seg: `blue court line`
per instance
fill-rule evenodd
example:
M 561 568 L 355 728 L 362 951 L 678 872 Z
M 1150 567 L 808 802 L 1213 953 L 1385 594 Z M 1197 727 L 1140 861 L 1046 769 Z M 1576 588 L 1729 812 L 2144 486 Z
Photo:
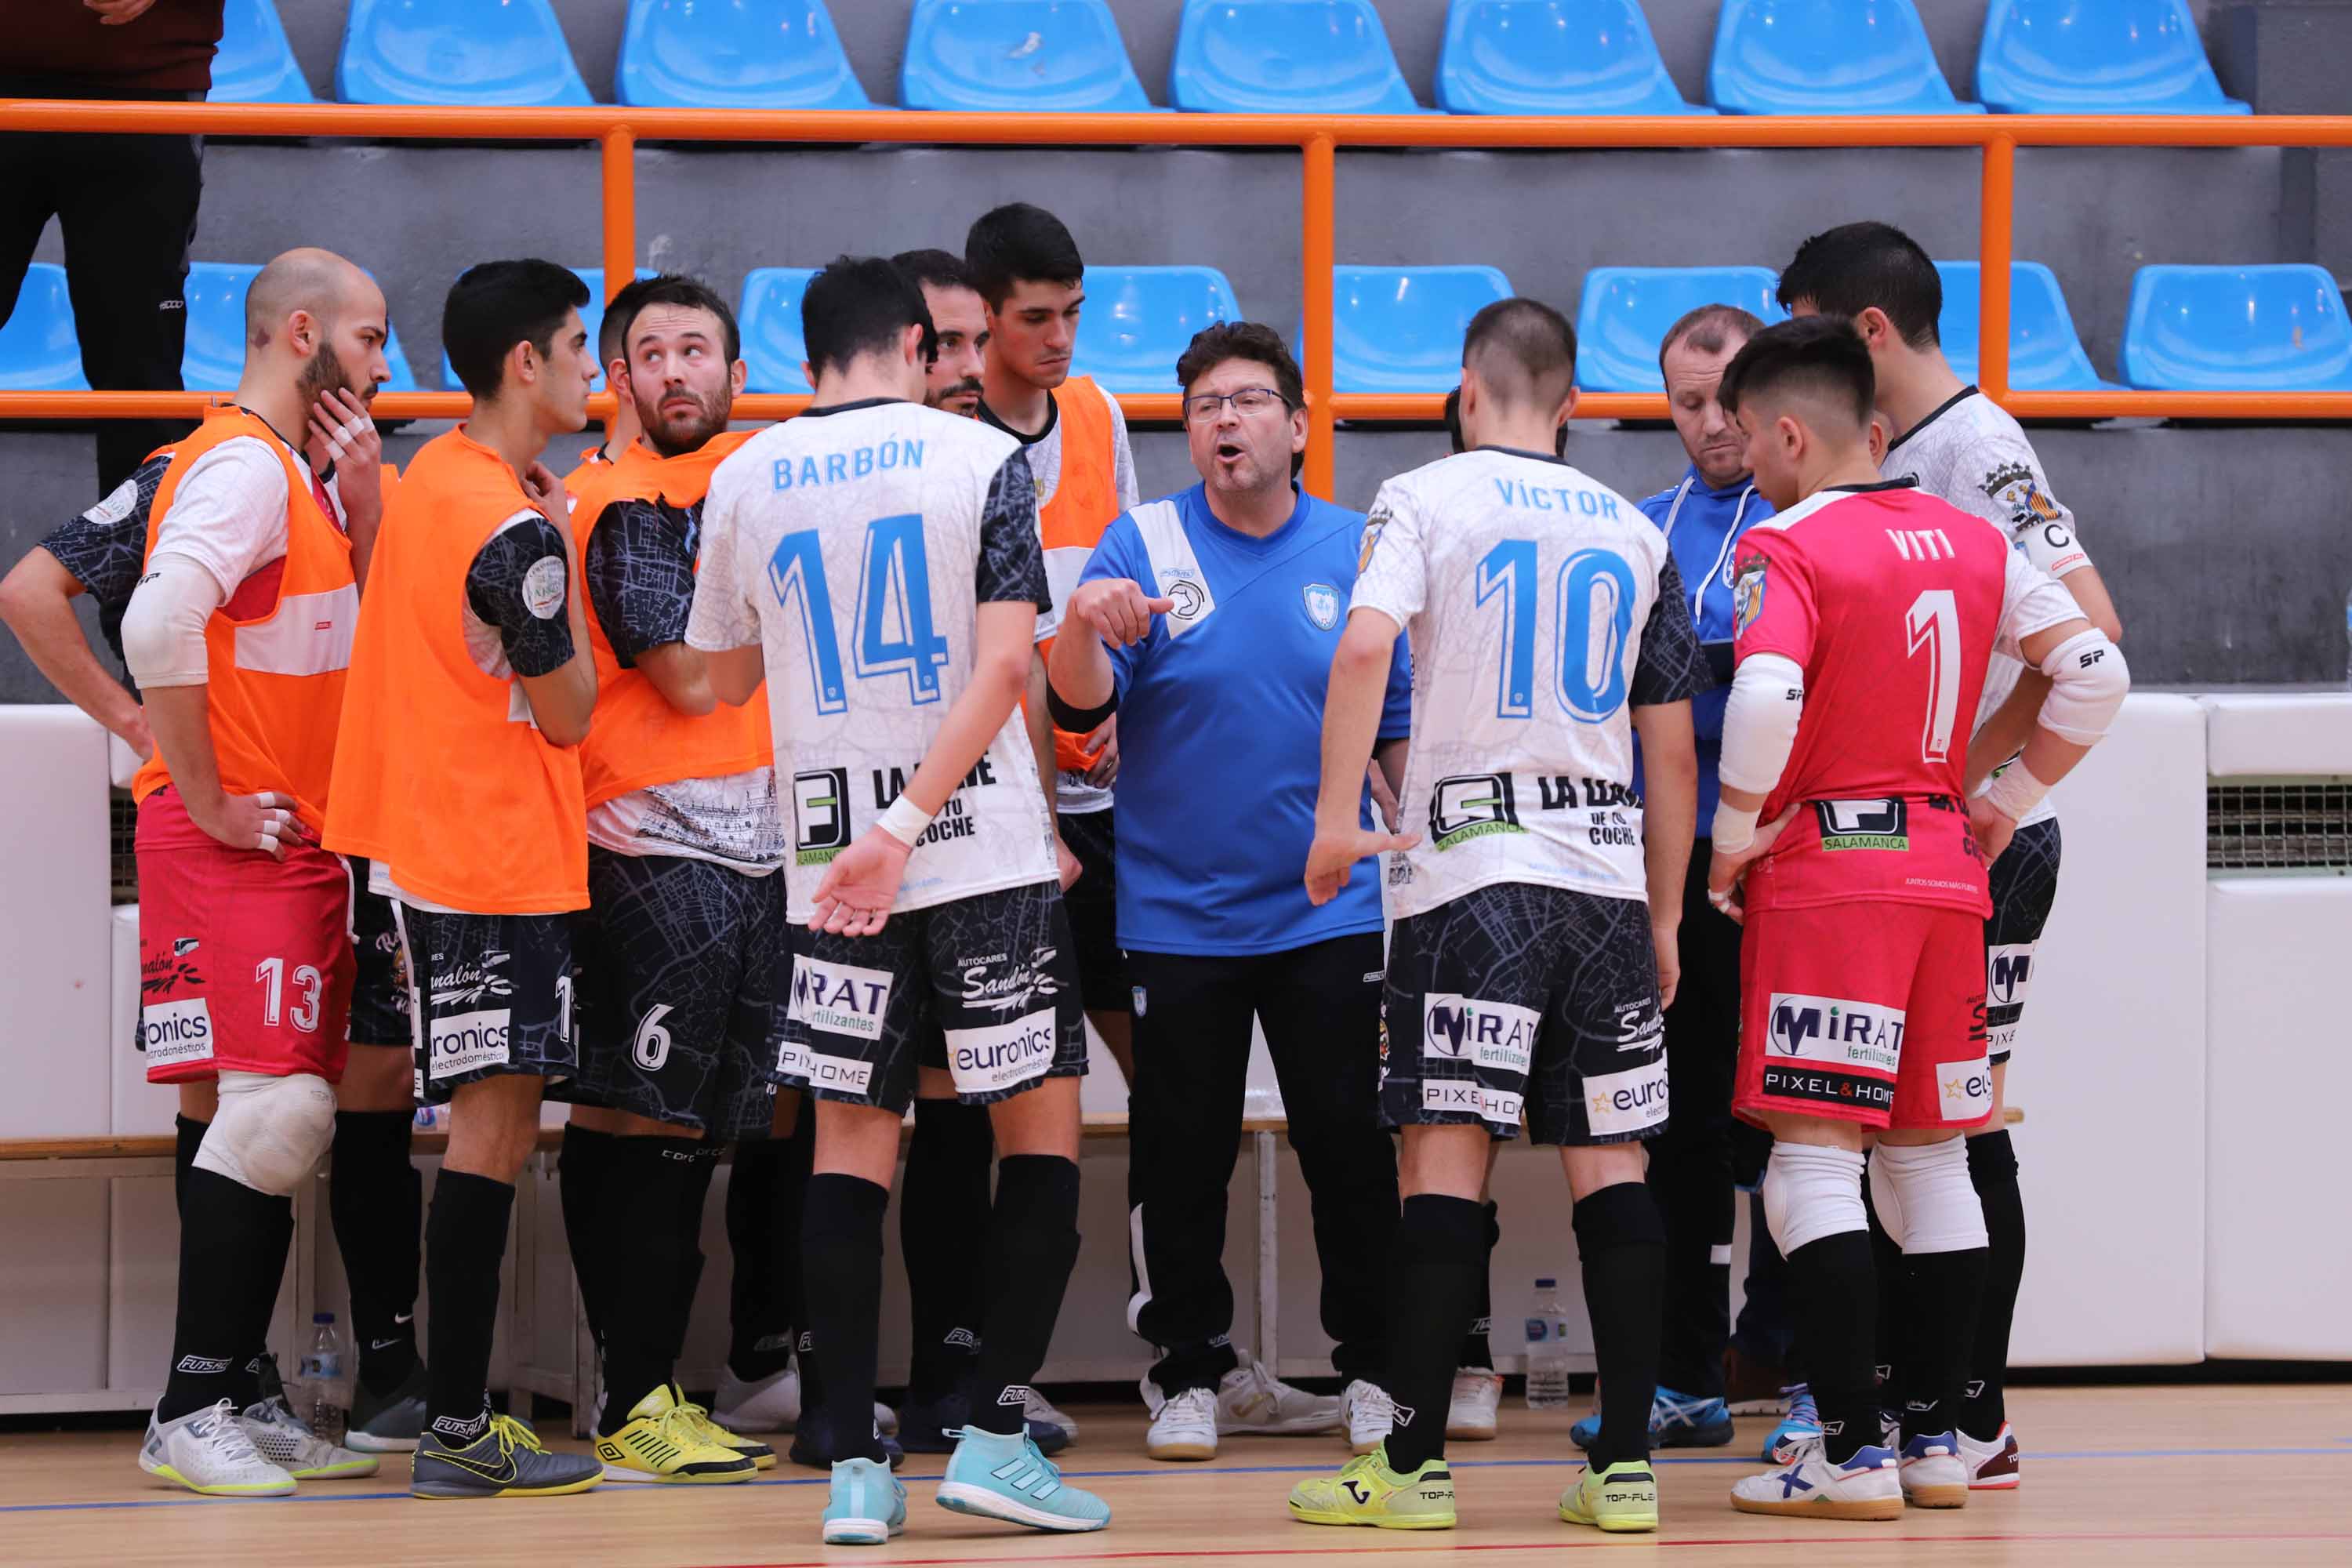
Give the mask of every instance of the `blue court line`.
M 352 1492 L 322 1489 L 299 1491 L 287 1498 L 258 1500 L 192 1496 L 97 1501 L 0 1505 L 0 1515 L 52 1512 L 163 1509 L 255 1502 L 349 1502 L 410 1499 L 408 1490 Z M 2332 1447 L 2050 1451 L 2032 1450 L 2027 1457 L 2032 1461 L 2299 1457 L 2320 1456 L 2352 1458 L 2346 1448 Z M 1235 1466 L 1213 1468 L 1160 1465 L 1143 1468 L 1064 1472 L 1065 1480 L 1203 1478 L 1239 1475 L 1310 1475 L 1329 1472 L 1331 1464 Z M 1572 1458 L 1498 1460 L 1451 1459 L 1455 1468 L 1560 1468 L 1577 1463 Z M 1657 1457 L 1657 1464 L 1732 1466 L 1759 1469 L 1768 1468 L 1755 1456 Z M 737 1485 L 751 1487 L 813 1487 L 829 1484 L 826 1475 L 762 1478 Z M 660 1495 L 657 1489 L 620 1489 L 617 1495 Z M 939 1477 L 920 1476 L 902 1479 L 935 1482 Z

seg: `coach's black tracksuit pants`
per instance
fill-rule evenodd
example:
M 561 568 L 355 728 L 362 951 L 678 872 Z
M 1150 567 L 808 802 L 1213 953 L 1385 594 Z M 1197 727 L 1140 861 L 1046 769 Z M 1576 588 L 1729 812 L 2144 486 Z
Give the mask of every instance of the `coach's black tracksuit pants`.
M 1679 942 L 1681 973 L 1676 997 L 1664 1015 L 1671 1115 L 1663 1131 L 1649 1142 L 1649 1183 L 1664 1219 L 1667 1238 L 1664 1328 L 1658 1382 L 1664 1387 L 1693 1397 L 1721 1397 L 1724 1391 L 1724 1355 L 1729 1334 L 1729 1258 L 1736 1221 L 1731 1105 L 1740 1029 L 1740 927 L 1709 903 L 1706 891 L 1712 841 L 1701 837 L 1694 845 L 1685 887 Z
M 60 219 L 68 289 L 86 378 L 96 390 L 180 390 L 186 317 L 184 287 L 201 192 L 201 139 L 186 135 L 0 133 L 0 325 L 12 314 L 38 240 L 51 216 Z M 148 452 L 186 433 L 194 420 L 103 420 L 96 435 L 99 494 L 111 493 Z M 0 96 L 45 96 L 37 82 L 0 79 Z
M 1254 1016 L 1263 1025 L 1287 1116 L 1288 1136 L 1310 1194 L 1316 1247 L 1322 1265 L 1321 1317 L 1339 1376 L 1377 1381 L 1386 1366 L 1388 1246 L 1400 1213 L 1394 1145 L 1377 1117 L 1382 938 L 1376 932 L 1340 937 L 1275 953 L 1229 958 L 1128 952 L 1136 996 L 1129 1188 L 1133 1282 L 1129 1325 L 1160 1352 L 1150 1376 L 1165 1394 L 1214 1385 L 1238 1361 L 1228 1341 L 1235 1302 L 1223 1263 L 1229 1186 L 1238 1154 Z

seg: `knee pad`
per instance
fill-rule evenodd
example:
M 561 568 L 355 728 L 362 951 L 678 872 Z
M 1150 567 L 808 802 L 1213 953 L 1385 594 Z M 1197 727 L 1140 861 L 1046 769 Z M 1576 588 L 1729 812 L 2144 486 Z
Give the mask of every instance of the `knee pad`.
M 1867 1232 L 1867 1219 L 1862 1198 L 1864 1158 L 1860 1152 L 1776 1141 L 1766 1169 L 1762 1193 L 1768 1225 L 1784 1259 L 1810 1242 L 1846 1232 Z
M 281 1078 L 225 1070 L 219 1077 L 220 1108 L 206 1132 L 194 1164 L 265 1194 L 291 1197 L 333 1142 L 336 1100 L 333 1087 L 316 1075 L 299 1074 Z
M 1871 1156 L 1870 1170 L 1872 1198 L 1883 1226 L 1906 1255 L 1981 1249 L 1989 1244 L 1982 1208 L 1969 1174 L 1966 1140 L 1956 1137 L 1935 1144 L 1906 1148 L 1881 1144 Z
M 1646 1183 L 1624 1182 L 1601 1188 L 1572 1205 L 1571 1223 L 1580 1256 L 1591 1257 L 1615 1247 L 1633 1246 L 1664 1246 L 1667 1237 L 1658 1205 Z

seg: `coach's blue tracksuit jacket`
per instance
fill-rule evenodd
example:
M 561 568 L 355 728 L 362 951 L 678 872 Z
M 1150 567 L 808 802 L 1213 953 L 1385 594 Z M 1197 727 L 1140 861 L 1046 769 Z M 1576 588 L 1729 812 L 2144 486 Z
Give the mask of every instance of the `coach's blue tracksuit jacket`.
M 1750 525 L 1773 514 L 1773 509 L 1747 477 L 1722 489 L 1709 489 L 1692 467 L 1679 482 L 1639 502 L 1642 510 L 1664 532 L 1688 599 L 1684 608 L 1691 614 L 1716 680 L 1715 688 L 1693 699 L 1693 717 L 1699 766 L 1697 834 L 1708 837 L 1719 792 L 1718 772 L 1724 720 L 1733 673 L 1734 621 L 1732 584 L 1738 541 Z

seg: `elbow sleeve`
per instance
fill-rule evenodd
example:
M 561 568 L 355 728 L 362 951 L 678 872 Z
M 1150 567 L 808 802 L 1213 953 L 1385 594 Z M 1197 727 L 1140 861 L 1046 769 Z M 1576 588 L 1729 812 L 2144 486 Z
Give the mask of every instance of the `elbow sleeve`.
M 1084 735 L 1097 728 L 1116 713 L 1118 706 L 1116 688 L 1108 700 L 1095 708 L 1080 709 L 1071 704 L 1049 683 L 1047 692 L 1047 710 L 1055 726 L 1066 733 Z
M 121 630 L 125 663 L 137 683 L 145 689 L 205 684 L 209 671 L 204 630 L 210 616 L 223 603 L 219 584 L 209 570 L 191 559 L 171 554 L 157 554 L 134 592 L 125 611 Z
M 1719 775 L 1722 782 L 1740 790 L 1768 794 L 1778 783 L 1790 757 L 1802 713 L 1803 671 L 1784 655 L 1759 653 L 1742 661 L 1738 668 L 1725 713 Z
M 2105 735 L 2130 687 L 2128 666 L 2119 648 L 2104 633 L 2093 628 L 2067 639 L 2049 653 L 2038 668 L 2053 683 L 2038 714 L 2039 724 L 2074 744 L 2094 745 Z

